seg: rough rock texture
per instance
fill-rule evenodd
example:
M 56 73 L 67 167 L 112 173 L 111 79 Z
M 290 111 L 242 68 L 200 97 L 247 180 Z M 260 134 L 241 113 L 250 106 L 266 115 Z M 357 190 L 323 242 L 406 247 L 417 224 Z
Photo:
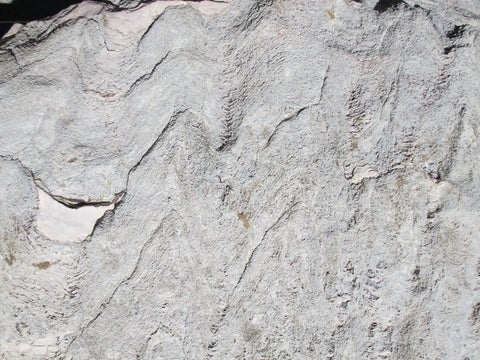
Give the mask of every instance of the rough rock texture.
M 476 0 L 355 0 L 237 0 L 230 3 L 214 1 L 183 1 L 81 3 L 50 19 L 28 24 L 0 40 L 0 355 L 7 359 L 480 359 L 480 173 L 479 162 L 480 102 L 480 3 Z

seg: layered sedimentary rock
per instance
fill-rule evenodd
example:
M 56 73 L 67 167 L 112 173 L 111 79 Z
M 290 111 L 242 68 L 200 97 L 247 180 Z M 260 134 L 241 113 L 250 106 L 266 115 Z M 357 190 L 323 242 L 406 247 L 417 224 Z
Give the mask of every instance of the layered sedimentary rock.
M 239 0 L 231 1 L 83 2 L 54 17 L 15 28 L 0 43 L 0 355 L 7 359 L 479 359 L 480 347 L 480 170 L 478 166 L 480 119 L 480 3 L 475 0 L 437 0 L 374 1 Z

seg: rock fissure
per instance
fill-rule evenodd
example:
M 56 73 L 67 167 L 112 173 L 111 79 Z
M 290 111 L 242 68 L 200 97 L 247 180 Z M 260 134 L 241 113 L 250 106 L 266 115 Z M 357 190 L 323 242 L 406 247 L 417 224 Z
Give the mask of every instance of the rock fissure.
M 128 96 L 129 95 L 141 84 L 149 80 L 157 70 L 158 69 L 160 65 L 162 65 L 164 61 L 166 61 L 172 51 L 168 51 L 153 67 L 150 72 L 147 73 L 143 75 L 134 81 L 126 92 L 124 96 Z
M 275 220 L 273 224 L 268 227 L 264 232 L 259 242 L 255 246 L 251 252 L 244 266 L 242 271 L 235 284 L 228 298 L 231 299 L 235 294 L 241 283 L 243 282 L 245 275 L 249 269 L 256 254 L 259 249 L 264 243 L 267 236 L 273 229 L 275 229 L 282 220 L 287 219 L 291 216 L 295 207 L 299 204 L 296 202 L 292 202 L 288 208 L 281 213 L 279 217 Z M 230 304 L 230 300 L 227 300 L 227 304 Z

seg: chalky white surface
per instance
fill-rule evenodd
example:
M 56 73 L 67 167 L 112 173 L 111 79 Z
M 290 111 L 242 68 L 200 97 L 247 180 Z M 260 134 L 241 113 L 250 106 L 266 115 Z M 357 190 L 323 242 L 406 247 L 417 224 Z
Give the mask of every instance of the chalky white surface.
M 377 1 L 236 0 L 231 2 L 111 1 L 111 5 L 86 1 L 46 20 L 19 26 L 0 41 L 0 356 L 6 359 L 480 359 L 480 207 L 479 129 L 480 121 L 480 3 L 475 0 L 409 0 L 388 8 Z M 93 210 L 88 219 L 76 215 Z
M 78 208 L 70 208 L 52 198 L 42 190 L 38 188 L 38 207 L 36 228 L 41 232 L 49 239 L 61 242 L 81 242 L 91 234 L 98 219 L 104 216 L 105 212 L 114 208 L 113 204 L 106 206 L 85 206 Z

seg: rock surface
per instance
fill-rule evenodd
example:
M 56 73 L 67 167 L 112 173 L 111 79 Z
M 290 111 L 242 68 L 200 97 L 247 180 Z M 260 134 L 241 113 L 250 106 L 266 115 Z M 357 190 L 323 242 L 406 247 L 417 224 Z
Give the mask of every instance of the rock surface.
M 237 0 L 229 3 L 220 1 L 84 2 L 44 21 L 30 23 L 0 40 L 0 354 L 4 359 L 480 359 L 480 174 L 479 161 L 480 103 L 480 3 L 476 0 L 353 0 Z

